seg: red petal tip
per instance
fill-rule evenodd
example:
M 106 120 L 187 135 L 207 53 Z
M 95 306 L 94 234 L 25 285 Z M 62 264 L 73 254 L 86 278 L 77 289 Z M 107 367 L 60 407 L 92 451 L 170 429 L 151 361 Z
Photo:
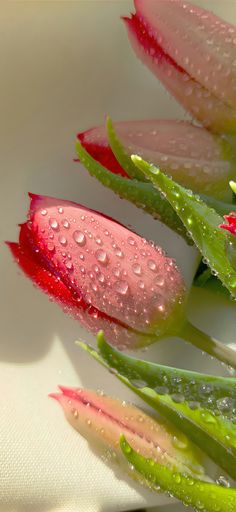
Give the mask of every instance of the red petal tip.
M 50 398 L 56 399 L 55 400 L 60 402 L 60 399 L 62 395 L 59 393 L 49 393 L 48 396 Z

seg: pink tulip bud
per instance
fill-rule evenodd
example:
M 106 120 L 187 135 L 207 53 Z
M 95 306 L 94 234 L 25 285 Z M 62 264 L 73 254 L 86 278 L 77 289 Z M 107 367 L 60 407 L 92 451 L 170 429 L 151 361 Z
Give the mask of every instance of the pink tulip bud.
M 117 122 L 113 124 L 118 138 L 128 155 L 137 154 L 146 160 L 158 166 L 166 173 L 172 176 L 174 180 L 195 192 L 207 194 L 222 199 L 231 198 L 231 192 L 228 185 L 230 179 L 234 172 L 232 160 L 232 152 L 227 141 L 218 136 L 214 136 L 203 128 L 195 126 L 191 123 L 186 121 L 164 120 L 145 120 L 139 121 Z M 92 157 L 113 173 L 129 177 L 114 157 L 109 145 L 106 129 L 103 125 L 78 134 L 78 138 L 86 150 L 90 153 Z
M 119 445 L 120 435 L 123 433 L 134 449 L 144 456 L 152 459 L 160 463 L 185 472 L 189 474 L 197 474 L 204 479 L 204 469 L 199 463 L 193 448 L 185 436 L 176 429 L 171 429 L 155 420 L 136 407 L 96 392 L 78 388 L 67 388 L 63 386 L 59 386 L 61 393 L 53 393 L 49 395 L 59 401 L 70 424 L 81 434 L 100 450 L 105 448 L 107 460 L 114 459 L 125 464 Z
M 181 104 L 197 119 L 207 127 L 216 132 L 236 133 L 236 27 L 226 22 L 208 11 L 181 0 L 134 0 L 136 13 L 129 18 L 124 18 L 130 41 L 136 54 L 150 69 Z
M 173 260 L 167 257 L 162 250 L 110 218 L 71 202 L 31 194 L 31 202 L 28 221 L 20 227 L 19 243 L 7 243 L 19 265 L 35 284 L 59 303 L 65 311 L 78 318 L 83 326 L 95 333 L 102 329 L 110 342 L 121 347 L 133 347 L 150 344 L 159 337 L 175 332 L 175 324 L 179 326 L 183 313 L 185 289 L 182 277 Z
M 225 229 L 226 230 L 235 236 L 236 236 L 236 213 L 234 212 L 233 212 L 229 215 L 224 216 L 224 219 L 229 223 L 227 224 L 222 224 L 218 227 Z

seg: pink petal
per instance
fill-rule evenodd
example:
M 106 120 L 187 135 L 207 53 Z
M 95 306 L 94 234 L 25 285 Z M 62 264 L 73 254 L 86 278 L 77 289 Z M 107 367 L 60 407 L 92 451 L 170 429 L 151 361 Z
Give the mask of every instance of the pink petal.
M 165 172 L 170 175 L 178 182 L 196 192 L 201 192 L 221 198 L 225 198 L 231 194 L 228 184 L 232 174 L 231 162 L 227 158 L 226 142 L 216 136 L 212 136 L 209 132 L 186 121 L 164 120 L 142 120 L 138 121 L 116 122 L 114 126 L 119 139 L 128 154 L 136 154 L 160 167 Z M 101 126 L 89 130 L 83 133 L 83 140 L 89 153 L 92 153 L 93 148 L 97 147 L 97 155 L 102 154 L 103 149 L 110 148 L 105 127 Z M 108 161 L 107 168 L 113 171 L 112 163 Z M 225 144 L 225 152 L 223 149 Z
M 194 471 L 194 461 L 188 460 L 189 453 L 178 450 L 174 439 L 174 435 L 179 435 L 178 431 L 171 434 L 164 424 L 156 421 L 141 410 L 131 405 L 93 391 L 79 388 L 67 388 L 63 386 L 59 386 L 61 393 L 49 395 L 59 401 L 64 410 L 67 419 L 74 428 L 91 442 L 99 444 L 109 450 L 110 454 L 120 458 L 119 441 L 121 433 L 124 433 L 127 439 L 135 450 L 138 450 L 143 456 L 152 458 L 160 463 L 172 466 L 181 465 L 185 471 L 189 472 Z
M 106 168 L 115 174 L 119 174 L 124 177 L 129 178 L 127 174 L 120 165 L 116 159 L 111 149 L 104 139 L 97 137 L 93 138 L 94 130 L 95 129 L 91 129 L 85 132 L 81 133 L 80 132 L 77 136 L 84 148 L 89 152 L 92 157 Z
M 236 27 L 206 10 L 181 0 L 135 0 L 135 5 L 138 16 L 142 19 L 142 23 L 148 27 L 148 31 L 154 32 L 154 38 L 158 35 L 163 51 L 169 55 L 194 79 L 229 106 L 236 108 Z
M 175 265 L 174 261 L 166 257 L 161 249 L 153 245 L 113 220 L 71 202 L 37 196 L 32 199 L 30 213 L 30 225 L 35 247 L 39 250 L 47 264 L 53 271 L 73 293 L 82 297 L 86 304 L 90 304 L 97 310 L 121 324 L 137 331 L 163 333 L 174 320 L 171 314 L 175 311 L 178 316 L 182 311 L 184 296 L 184 284 L 180 273 Z
M 228 225 L 226 224 L 221 224 L 219 227 L 228 231 L 232 234 L 236 236 L 236 213 L 234 212 L 233 212 L 229 215 L 225 215 L 224 218 L 228 223 Z
M 165 51 L 162 46 L 163 36 L 159 31 L 159 27 L 148 22 L 141 16 L 136 14 L 130 18 L 124 18 L 131 44 L 137 56 L 157 77 L 177 100 L 197 119 L 206 127 L 216 132 L 236 133 L 236 112 L 233 110 L 192 77 L 182 66 L 177 64 L 176 60 Z M 147 0 L 148 5 L 150 0 Z

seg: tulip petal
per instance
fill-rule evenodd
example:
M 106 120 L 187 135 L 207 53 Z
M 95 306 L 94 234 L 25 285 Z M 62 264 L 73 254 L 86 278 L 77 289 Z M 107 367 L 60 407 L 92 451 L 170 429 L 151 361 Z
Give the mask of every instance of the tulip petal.
M 120 224 L 105 216 L 71 202 L 47 197 L 31 195 L 31 204 L 28 222 L 21 227 L 19 246 L 30 261 L 30 263 L 23 258 L 19 262 L 25 272 L 42 288 L 47 292 L 53 285 L 55 277 L 60 283 L 51 294 L 58 301 L 65 304 L 66 310 L 74 315 L 89 329 L 97 333 L 99 329 L 104 329 L 111 342 L 118 345 L 124 334 L 124 342 L 120 348 L 142 346 L 152 343 L 164 335 L 175 333 L 175 324 L 182 320 L 185 298 L 185 286 L 181 275 L 174 261 L 166 256 L 161 248 L 135 234 Z M 38 267 L 35 267 L 35 260 L 39 265 L 40 278 L 38 278 Z M 62 294 L 67 287 L 66 301 Z
M 78 140 L 80 141 L 82 145 L 90 154 L 94 159 L 102 164 L 106 168 L 112 170 L 113 173 L 123 176 L 127 178 L 129 177 L 123 168 L 116 159 L 111 149 L 103 137 L 96 133 L 96 127 L 94 130 L 93 128 L 88 130 L 77 135 Z
M 196 126 L 189 122 L 185 121 L 162 120 L 140 121 L 120 123 L 115 123 L 114 127 L 109 119 L 108 124 L 108 132 L 109 142 L 117 159 L 121 162 L 119 156 L 126 162 L 132 154 L 138 154 L 148 161 L 158 166 L 179 183 L 195 191 L 221 198 L 231 197 L 231 192 L 228 183 L 230 179 L 235 173 L 232 162 L 234 158 L 233 151 L 229 143 L 223 138 L 211 135 L 207 130 Z M 127 154 L 126 158 L 123 157 L 124 152 L 123 145 Z M 136 173 L 132 170 L 132 174 L 136 177 Z M 140 173 L 137 178 L 142 179 Z
M 182 0 L 135 0 L 137 14 L 141 19 L 143 24 L 158 37 L 163 51 L 172 57 L 178 65 L 182 67 L 188 74 L 214 95 L 233 108 L 236 108 L 236 26 L 226 22 L 211 12 Z
M 218 98 L 205 87 L 193 78 L 181 65 L 177 64 L 176 60 L 162 48 L 163 36 L 155 19 L 151 23 L 148 17 L 144 19 L 143 15 L 135 14 L 130 18 L 124 18 L 125 23 L 131 44 L 137 56 L 157 77 L 177 100 L 198 120 L 206 127 L 217 133 L 224 133 L 236 134 L 236 111 L 232 110 L 228 105 Z M 148 10 L 150 2 L 148 1 L 141 4 L 146 6 L 145 12 Z M 165 1 L 161 3 L 165 4 Z
M 174 315 L 181 315 L 183 310 L 184 288 L 182 277 L 173 260 L 167 258 L 162 250 L 111 219 L 70 202 L 48 198 L 32 199 L 30 221 L 32 225 L 31 231 L 36 245 L 64 283 L 74 293 L 78 294 L 78 290 L 86 303 L 93 306 L 102 313 L 131 328 L 145 333 L 149 331 L 158 335 L 170 324 L 174 323 Z
M 81 341 L 77 344 L 86 351 L 98 362 L 109 370 L 123 383 L 133 391 L 147 403 L 170 421 L 186 435 L 233 478 L 236 478 L 236 435 L 234 426 L 235 412 L 235 395 L 236 379 L 217 377 L 151 363 L 128 356 L 114 349 L 107 344 L 102 333 L 97 334 L 99 353 Z M 177 438 L 175 442 L 185 450 L 187 445 L 182 438 Z
M 196 450 L 190 444 L 188 450 L 184 452 L 178 449 L 174 442 L 175 434 L 179 435 L 178 431 L 165 426 L 163 422 L 159 422 L 146 414 L 140 409 L 130 404 L 93 391 L 79 388 L 67 388 L 63 386 L 59 386 L 61 393 L 49 395 L 58 400 L 62 407 L 69 423 L 82 435 L 95 445 L 100 444 L 104 450 L 104 447 L 119 458 L 120 457 L 119 444 L 120 435 L 123 431 L 127 438 L 134 448 L 147 457 L 151 457 L 155 460 L 172 468 L 177 468 L 189 474 L 194 474 L 196 465 L 199 467 L 199 462 Z M 204 469 L 201 465 L 202 474 L 204 475 Z
M 228 512 L 235 512 L 236 508 L 236 489 L 230 489 L 211 483 L 201 481 L 192 478 L 178 471 L 176 472 L 165 466 L 160 465 L 153 460 L 149 460 L 134 450 L 123 434 L 120 440 L 120 445 L 123 453 L 127 460 L 145 479 L 152 489 L 161 490 L 167 492 L 172 496 L 178 499 L 187 506 L 192 506 L 198 512 L 204 511 L 207 512 L 225 512 L 226 502 Z

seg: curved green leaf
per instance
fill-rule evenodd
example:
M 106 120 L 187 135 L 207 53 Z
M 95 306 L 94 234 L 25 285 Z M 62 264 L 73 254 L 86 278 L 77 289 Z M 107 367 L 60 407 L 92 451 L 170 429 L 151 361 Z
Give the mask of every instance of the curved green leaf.
M 230 292 L 236 299 L 236 271 L 231 263 L 227 253 L 227 246 L 229 239 L 229 234 L 218 226 L 225 221 L 213 208 L 211 208 L 198 196 L 178 184 L 161 172 L 159 169 L 143 160 L 138 156 L 134 155 L 132 159 L 138 167 L 153 184 L 159 191 L 163 193 L 182 221 L 196 245 L 202 254 L 207 264 L 218 277 Z
M 128 462 L 133 466 L 135 470 L 139 472 L 152 489 L 161 490 L 167 492 L 188 506 L 192 506 L 196 511 L 201 512 L 232 512 L 236 512 L 236 489 L 230 488 L 225 488 L 215 484 L 201 481 L 171 470 L 166 466 L 157 463 L 151 459 L 147 459 L 135 452 L 122 434 L 119 442 L 121 449 Z
M 236 379 L 211 376 L 164 366 L 136 359 L 118 351 L 106 343 L 102 333 L 98 333 L 98 343 L 99 353 L 90 348 L 86 344 L 80 343 L 81 347 L 87 351 L 99 362 L 107 368 L 147 403 L 162 414 L 184 433 L 203 450 L 232 477 L 236 479 Z
M 89 154 L 83 147 L 81 143 L 77 140 L 76 145 L 76 149 L 79 159 L 88 171 L 90 175 L 96 178 L 101 183 L 115 192 L 122 198 L 128 200 L 154 217 L 167 225 L 171 229 L 184 238 L 185 238 L 189 245 L 193 243 L 187 235 L 186 230 L 178 216 L 170 205 L 150 183 L 146 183 L 132 179 L 127 179 L 120 175 L 114 174 L 106 169 Z

